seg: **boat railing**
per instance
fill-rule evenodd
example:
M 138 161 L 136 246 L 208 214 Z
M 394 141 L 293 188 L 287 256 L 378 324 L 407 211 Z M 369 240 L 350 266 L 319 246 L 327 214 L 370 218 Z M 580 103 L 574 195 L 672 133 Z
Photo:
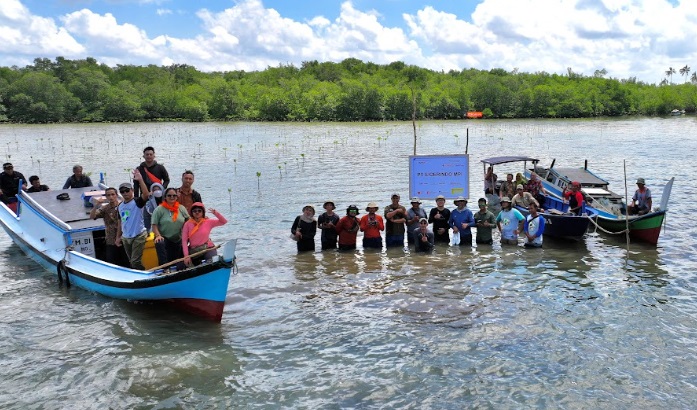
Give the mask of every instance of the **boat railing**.
M 66 231 L 70 231 L 72 230 L 71 226 L 61 220 L 48 211 L 41 205 L 33 199 L 28 194 L 21 190 L 18 193 L 18 198 L 20 198 L 24 205 L 32 208 L 39 212 L 40 214 L 50 222 L 62 230 Z

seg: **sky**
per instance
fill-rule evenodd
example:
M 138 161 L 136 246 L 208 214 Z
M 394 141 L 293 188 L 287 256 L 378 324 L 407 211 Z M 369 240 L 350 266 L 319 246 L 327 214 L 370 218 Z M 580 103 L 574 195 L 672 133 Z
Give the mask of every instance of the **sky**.
M 604 69 L 607 77 L 622 79 L 634 78 L 651 84 L 663 81 L 670 66 L 678 72 L 668 80 L 678 84 L 687 80 L 678 71 L 685 66 L 697 68 L 697 0 L 257 0 L 0 0 L 0 66 L 27 66 L 36 58 L 94 59 L 109 66 L 189 64 L 202 71 L 261 70 L 281 64 L 300 66 L 303 61 L 338 62 L 350 57 L 381 64 L 399 61 L 439 71 L 500 68 L 509 71 L 567 74 L 568 70 L 588 76 Z

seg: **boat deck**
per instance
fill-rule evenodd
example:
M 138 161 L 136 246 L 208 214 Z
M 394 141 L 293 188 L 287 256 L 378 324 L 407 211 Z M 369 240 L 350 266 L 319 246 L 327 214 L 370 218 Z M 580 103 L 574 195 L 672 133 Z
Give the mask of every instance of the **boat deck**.
M 88 187 L 84 188 L 77 188 L 46 191 L 26 194 L 35 201 L 47 211 L 57 218 L 69 225 L 73 230 L 78 229 L 82 229 L 99 228 L 104 226 L 102 219 L 92 220 L 89 216 L 92 207 L 86 207 L 82 197 L 85 192 L 95 191 L 104 194 L 96 187 Z M 55 197 L 62 193 L 68 193 L 70 200 L 60 200 Z
M 583 187 L 600 186 L 607 187 L 608 182 L 598 177 L 587 170 L 583 168 L 556 168 L 556 167 L 552 169 L 560 175 L 570 181 L 578 181 Z

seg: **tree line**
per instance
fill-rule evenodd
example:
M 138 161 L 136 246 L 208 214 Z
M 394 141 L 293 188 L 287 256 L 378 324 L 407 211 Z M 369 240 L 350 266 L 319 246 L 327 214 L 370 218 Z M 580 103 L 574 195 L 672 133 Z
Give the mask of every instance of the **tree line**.
M 596 70 L 592 76 L 575 73 L 570 67 L 565 74 L 527 73 L 500 69 L 435 71 L 399 62 L 381 65 L 350 58 L 337 63 L 331 62 L 306 61 L 299 66 L 281 65 L 260 71 L 201 72 L 192 66 L 181 64 L 166 66 L 104 65 L 91 58 L 72 61 L 59 56 L 54 60 L 36 57 L 34 64 L 23 67 L 0 67 L 0 121 L 29 123 L 179 120 L 195 121 L 218 120 L 271 121 L 366 121 L 463 118 L 468 111 L 483 111 L 485 118 L 568 118 L 634 115 L 665 115 L 675 108 L 693 112 L 697 111 L 697 81 L 681 84 L 648 84 L 637 80 L 605 78 L 606 70 Z

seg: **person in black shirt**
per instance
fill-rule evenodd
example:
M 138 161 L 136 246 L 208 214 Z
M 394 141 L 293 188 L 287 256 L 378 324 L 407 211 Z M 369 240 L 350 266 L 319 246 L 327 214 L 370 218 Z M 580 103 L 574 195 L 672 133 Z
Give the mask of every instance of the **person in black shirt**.
M 73 174 L 68 178 L 63 186 L 63 189 L 89 187 L 93 186 L 91 179 L 87 176 L 83 174 L 83 168 L 80 164 L 73 165 Z
M 47 191 L 49 191 L 49 187 L 46 185 L 41 184 L 40 179 L 37 175 L 33 175 L 29 177 L 29 182 L 31 186 L 27 189 L 28 194 L 29 193 Z
M 5 203 L 16 202 L 16 198 L 19 188 L 19 181 L 22 180 L 22 189 L 27 190 L 26 180 L 23 174 L 14 170 L 12 163 L 5 163 L 3 166 L 3 171 L 0 175 L 0 189 L 2 192 L 2 201 Z

